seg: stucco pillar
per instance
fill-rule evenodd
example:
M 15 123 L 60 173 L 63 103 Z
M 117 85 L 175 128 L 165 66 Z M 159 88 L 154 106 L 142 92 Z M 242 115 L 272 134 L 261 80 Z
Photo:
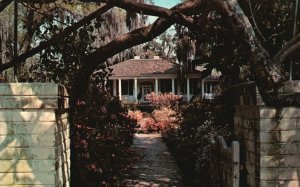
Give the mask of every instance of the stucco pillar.
M 300 166 L 299 148 L 300 130 L 300 108 L 292 106 L 284 107 L 270 107 L 265 104 L 254 82 L 250 82 L 238 85 L 231 88 L 232 95 L 236 96 L 235 100 L 234 131 L 235 139 L 239 140 L 243 149 L 241 155 L 245 155 L 241 161 L 243 170 L 241 172 L 243 180 L 241 186 L 262 187 L 284 186 L 287 187 L 298 187 L 300 183 L 300 178 L 299 174 Z M 287 94 L 299 93 L 300 89 L 300 81 L 290 81 L 282 83 L 278 95 L 283 96 Z
M 0 86 L 0 176 L 0 186 L 4 187 L 27 186 L 35 187 L 39 186 L 48 187 L 70 187 L 70 138 L 68 117 L 69 101 L 68 95 L 64 87 L 53 83 L 1 83 Z
M 119 85 L 118 84 L 119 88 L 118 86 L 119 95 L 119 99 L 122 100 L 122 84 L 121 79 L 118 79 Z
M 114 78 L 113 83 L 113 96 L 116 96 L 117 94 L 116 81 Z
M 134 81 L 134 92 L 135 102 L 139 101 L 138 100 L 137 97 L 138 93 L 137 80 L 137 78 L 135 78 Z
M 158 94 L 158 79 L 156 77 L 155 82 L 155 93 Z
M 187 80 L 187 101 L 190 101 L 190 82 L 188 77 Z
M 172 93 L 176 94 L 175 93 L 175 79 L 173 77 L 172 82 Z

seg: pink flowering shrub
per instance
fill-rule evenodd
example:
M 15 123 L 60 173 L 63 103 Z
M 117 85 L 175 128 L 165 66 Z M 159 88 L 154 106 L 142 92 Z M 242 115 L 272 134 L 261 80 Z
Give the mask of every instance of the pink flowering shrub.
M 176 121 L 175 112 L 175 111 L 169 108 L 163 107 L 164 108 L 156 109 L 150 114 L 150 116 L 145 118 L 139 122 L 138 122 L 140 125 L 138 129 L 139 132 L 146 133 L 162 132 L 169 126 Z
M 150 102 L 156 106 L 161 107 L 170 107 L 168 108 L 175 106 L 180 101 L 181 97 L 181 96 L 176 95 L 172 93 L 169 93 L 157 94 L 153 92 L 151 93 L 146 95 L 146 100 L 150 101 Z
M 139 132 L 146 133 L 154 133 L 161 132 L 168 124 L 168 122 L 158 121 L 157 122 L 154 118 L 150 117 L 146 119 L 145 120 L 145 121 L 140 125 Z
M 162 108 L 156 109 L 152 112 L 152 115 L 156 121 L 161 122 L 169 123 L 177 121 L 176 120 L 176 116 L 175 118 L 176 113 L 173 109 L 165 107 L 160 107 Z
M 152 118 L 147 118 L 144 123 L 141 124 L 140 130 L 143 132 L 149 133 L 158 132 L 159 129 L 158 128 L 156 125 L 156 121 Z
M 136 121 L 136 122 L 140 122 L 143 118 L 143 113 L 139 110 L 133 110 L 135 111 L 129 110 L 128 113 L 129 118 L 130 118 Z
M 165 128 L 169 126 L 173 123 L 177 121 L 176 112 L 175 110 L 177 110 L 179 105 L 179 101 L 181 100 L 181 96 L 176 95 L 172 93 L 157 94 L 153 92 L 151 93 L 146 95 L 146 99 L 151 103 L 156 106 L 156 109 L 152 112 L 151 116 L 153 116 L 140 124 L 140 128 L 139 131 L 144 132 L 152 133 L 153 132 L 163 132 Z

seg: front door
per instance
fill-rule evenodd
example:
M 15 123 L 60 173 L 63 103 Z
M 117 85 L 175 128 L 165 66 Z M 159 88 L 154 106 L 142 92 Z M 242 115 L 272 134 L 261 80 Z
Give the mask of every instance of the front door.
M 142 88 L 142 96 L 144 96 L 151 93 L 152 91 L 152 86 L 150 85 L 143 85 Z
M 151 82 L 145 82 L 141 84 L 140 85 L 141 101 L 145 101 L 145 97 L 146 95 L 151 93 L 152 91 L 153 93 L 153 86 Z

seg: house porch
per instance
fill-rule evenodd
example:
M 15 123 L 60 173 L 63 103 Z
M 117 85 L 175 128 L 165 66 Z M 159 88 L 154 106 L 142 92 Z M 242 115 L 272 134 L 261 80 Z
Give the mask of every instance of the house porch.
M 173 93 L 177 95 L 181 95 L 185 101 L 189 101 L 195 95 L 201 95 L 201 78 L 189 78 L 179 81 L 175 76 L 170 78 L 165 77 L 155 78 L 147 77 L 139 78 L 141 77 L 129 78 L 112 78 L 110 81 L 111 92 L 114 96 L 118 96 L 122 101 L 129 102 L 146 102 L 145 97 L 148 93 L 155 92 L 156 94 L 165 93 Z

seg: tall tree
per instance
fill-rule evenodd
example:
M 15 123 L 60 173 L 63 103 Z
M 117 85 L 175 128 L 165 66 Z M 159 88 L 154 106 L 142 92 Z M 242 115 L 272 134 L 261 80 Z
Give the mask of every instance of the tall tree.
M 38 48 L 45 42 L 53 41 L 52 37 L 61 32 L 69 26 L 68 31 L 61 43 L 54 43 L 51 47 L 47 44 L 40 48 L 43 52 L 40 51 L 32 58 L 27 59 L 30 65 L 22 67 L 22 71 L 17 72 L 19 80 L 34 79 L 38 81 L 58 81 L 68 85 L 72 85 L 72 80 L 83 62 L 80 58 L 90 53 L 96 48 L 101 46 L 118 36 L 131 30 L 144 25 L 145 16 L 140 16 L 133 12 L 127 12 L 117 7 L 113 7 L 102 3 L 84 3 L 77 1 L 50 1 L 46 2 L 24 1 L 20 1 L 20 14 L 19 18 L 24 18 L 19 20 L 19 53 L 30 53 Z M 109 59 L 110 63 L 115 63 L 130 57 L 134 49 L 128 49 L 116 55 Z M 82 18 L 85 18 L 80 23 L 75 23 Z M 8 24 L 8 28 L 12 28 L 12 24 Z M 70 73 L 65 74 L 66 70 Z
M 279 98 L 277 90 L 278 86 L 286 77 L 282 66 L 291 56 L 296 54 L 300 48 L 300 34 L 290 40 L 285 42 L 284 46 L 274 55 L 260 41 L 247 15 L 236 0 L 189 0 L 177 5 L 170 9 L 160 7 L 139 1 L 121 0 L 96 0 L 93 2 L 101 2 L 106 4 L 104 7 L 118 7 L 127 11 L 160 17 L 154 23 L 148 26 L 138 28 L 122 35 L 117 35 L 109 41 L 100 46 L 96 46 L 90 53 L 86 53 L 81 59 L 82 63 L 77 72 L 73 87 L 73 95 L 75 100 L 83 94 L 92 73 L 102 64 L 115 55 L 129 48 L 151 40 L 161 34 L 173 24 L 177 23 L 200 33 L 207 32 L 205 28 L 212 19 L 220 20 L 216 26 L 215 30 L 225 31 L 224 39 L 223 43 L 227 45 L 227 41 L 232 45 L 234 50 L 236 45 L 247 57 L 247 64 L 249 67 L 251 75 L 251 79 L 255 81 L 266 103 L 272 105 L 276 104 L 281 106 L 288 105 L 294 105 L 299 106 L 300 99 L 298 94 L 287 95 L 285 98 Z M 18 57 L 0 66 L 0 71 L 4 70 L 24 61 L 35 54 L 43 52 L 46 48 L 64 43 L 66 38 L 71 36 L 80 29 L 88 30 L 86 26 L 97 17 L 87 16 L 80 21 L 62 29 L 58 32 L 50 31 L 50 37 L 35 47 L 28 51 L 19 55 Z M 232 66 L 240 66 L 239 61 L 233 61 Z M 103 10 L 102 6 L 95 11 Z M 83 1 L 88 4 L 93 1 Z M 87 35 L 92 36 L 92 31 Z M 241 4 L 248 1 L 244 0 Z M 79 37 L 84 38 L 84 35 Z
M 170 59 L 174 59 L 174 53 L 176 45 L 176 37 L 172 35 L 169 31 L 166 31 L 158 37 L 149 42 L 146 43 L 143 47 L 144 50 L 149 50 L 153 51 L 156 55 L 163 57 L 161 58 Z

